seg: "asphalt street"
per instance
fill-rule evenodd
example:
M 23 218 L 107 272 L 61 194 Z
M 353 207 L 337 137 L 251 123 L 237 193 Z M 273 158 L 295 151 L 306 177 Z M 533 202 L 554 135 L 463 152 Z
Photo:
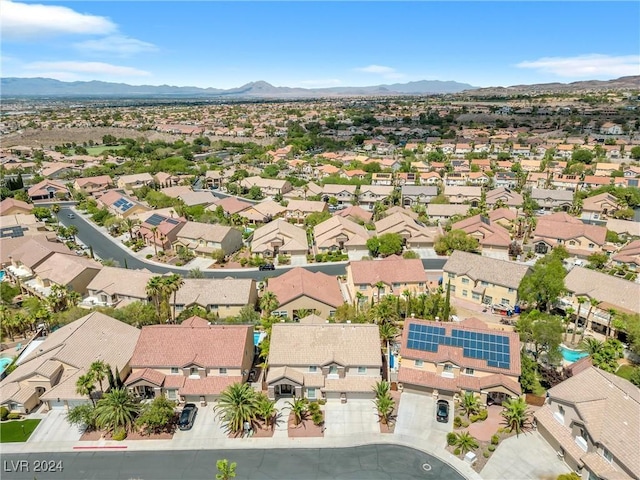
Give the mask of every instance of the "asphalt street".
M 333 449 L 276 449 L 164 451 L 108 451 L 61 453 L 46 453 L 2 455 L 2 480 L 24 479 L 33 480 L 78 480 L 82 479 L 129 480 L 173 480 L 178 479 L 209 480 L 216 477 L 216 460 L 225 459 L 237 463 L 236 478 L 244 480 L 270 479 L 287 480 L 325 479 L 356 480 L 463 480 L 464 477 L 447 464 L 425 453 L 403 446 L 385 444 Z
M 189 269 L 168 267 L 146 262 L 114 243 L 111 239 L 107 237 L 89 221 L 80 215 L 75 215 L 75 218 L 69 218 L 68 214 L 73 213 L 69 206 L 63 206 L 58 214 L 61 224 L 68 226 L 72 224 L 77 226 L 79 232 L 77 236 L 82 243 L 93 248 L 94 254 L 103 259 L 113 259 L 122 267 L 127 267 L 133 269 L 147 269 L 157 274 L 173 273 L 186 274 Z M 259 271 L 255 269 L 250 269 L 239 271 L 203 270 L 203 276 L 209 278 L 252 278 L 259 281 L 267 277 L 275 277 L 294 267 L 279 267 L 274 271 Z M 314 272 L 319 271 L 331 276 L 344 275 L 346 264 L 314 264 L 303 267 Z M 427 270 L 441 270 L 446 262 L 447 258 L 434 258 L 432 259 L 423 259 L 423 264 Z

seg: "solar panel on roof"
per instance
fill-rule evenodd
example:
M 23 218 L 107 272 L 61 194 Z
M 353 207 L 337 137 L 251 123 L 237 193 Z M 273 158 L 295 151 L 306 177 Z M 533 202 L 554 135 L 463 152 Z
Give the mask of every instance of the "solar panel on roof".
M 180 222 L 174 219 L 169 218 L 168 220 L 167 218 L 167 222 L 174 225 L 178 225 L 179 223 Z
M 5 227 L 0 229 L 0 238 L 16 238 L 23 237 L 24 233 L 27 229 L 20 226 L 12 226 L 10 227 Z
M 152 214 L 145 222 L 149 224 L 155 226 L 159 225 L 165 218 L 158 214 Z

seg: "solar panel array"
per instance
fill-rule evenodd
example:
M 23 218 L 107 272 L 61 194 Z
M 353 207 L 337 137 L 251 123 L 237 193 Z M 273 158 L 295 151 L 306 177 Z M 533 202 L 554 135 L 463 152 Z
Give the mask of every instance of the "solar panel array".
M 509 338 L 503 335 L 470 331 L 459 329 L 452 329 L 452 335 L 447 337 L 445 328 L 432 325 L 410 324 L 407 343 L 407 348 L 424 351 L 436 352 L 439 345 L 450 346 L 462 348 L 464 357 L 485 360 L 490 367 L 510 369 L 510 351 Z
M 163 222 L 166 218 L 158 214 L 152 214 L 145 222 L 151 225 L 156 226 Z
M 128 210 L 134 206 L 134 203 L 130 201 L 123 197 L 122 197 L 115 202 L 114 202 L 113 206 L 124 212 Z
M 0 228 L 0 238 L 18 238 L 24 236 L 24 232 L 29 229 L 19 226 L 12 226 L 10 227 L 6 227 Z

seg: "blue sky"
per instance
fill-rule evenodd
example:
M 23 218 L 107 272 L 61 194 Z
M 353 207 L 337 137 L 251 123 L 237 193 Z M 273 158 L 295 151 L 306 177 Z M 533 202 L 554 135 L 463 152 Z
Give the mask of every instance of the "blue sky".
M 278 86 L 322 87 L 333 86 L 363 86 L 423 80 L 454 80 L 478 86 L 487 86 L 613 78 L 640 74 L 640 2 L 554 2 L 550 1 L 484 2 L 395 2 L 324 2 L 110 1 L 34 1 L 0 0 L 1 66 L 2 77 L 48 77 L 63 80 L 98 80 L 143 84 L 233 88 L 251 81 L 264 80 Z

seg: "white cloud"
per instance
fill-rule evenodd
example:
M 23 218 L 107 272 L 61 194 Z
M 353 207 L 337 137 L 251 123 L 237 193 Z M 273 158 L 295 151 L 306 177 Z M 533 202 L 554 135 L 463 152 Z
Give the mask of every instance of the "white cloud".
M 384 78 L 389 79 L 400 79 L 406 76 L 395 69 L 391 67 L 372 64 L 368 66 L 364 67 L 357 68 L 354 70 L 361 72 L 375 74 L 380 75 Z
M 156 51 L 157 47 L 153 44 L 122 35 L 112 35 L 106 37 L 84 41 L 74 44 L 74 47 L 84 53 L 93 54 L 113 54 L 121 56 L 128 56 L 140 53 Z
M 314 79 L 310 80 L 303 80 L 298 83 L 302 86 L 308 88 L 318 88 L 333 87 L 342 85 L 342 81 L 338 79 Z
M 60 62 L 35 62 L 25 65 L 24 69 L 29 72 L 31 76 L 35 76 L 59 79 L 59 80 L 80 79 L 84 79 L 84 75 L 89 75 L 89 79 L 95 79 L 96 77 L 109 78 L 136 77 L 152 75 L 149 72 L 130 67 L 114 65 L 100 62 L 87 62 L 64 61 Z
M 105 35 L 115 32 L 118 27 L 106 17 L 80 13 L 66 7 L 50 5 L 17 3 L 10 0 L 0 0 L 0 26 L 4 40 L 31 40 L 58 35 L 73 34 L 98 35 Z
M 515 65 L 520 68 L 534 69 L 541 72 L 554 74 L 563 77 L 616 77 L 636 75 L 640 74 L 640 55 L 615 56 L 598 54 L 591 54 L 572 57 L 546 57 L 531 61 L 524 61 Z

